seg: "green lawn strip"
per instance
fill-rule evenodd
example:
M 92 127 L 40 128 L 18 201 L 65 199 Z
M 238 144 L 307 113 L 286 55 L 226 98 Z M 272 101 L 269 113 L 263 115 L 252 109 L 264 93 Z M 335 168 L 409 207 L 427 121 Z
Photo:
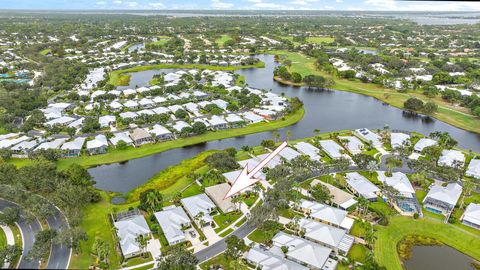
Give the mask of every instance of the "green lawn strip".
M 364 83 L 357 80 L 350 80 L 338 78 L 334 78 L 331 74 L 316 69 L 315 64 L 315 59 L 296 52 L 290 52 L 281 50 L 269 51 L 266 53 L 282 55 L 293 62 L 289 69 L 290 71 L 300 73 L 303 77 L 312 74 L 334 79 L 335 84 L 332 89 L 357 93 L 374 97 L 382 101 L 399 108 L 403 108 L 404 102 L 409 98 L 414 96 L 426 102 L 430 100 L 418 91 L 414 92 L 402 93 L 392 89 L 388 89 L 384 87 L 370 83 Z M 438 112 L 431 116 L 440 120 L 463 129 L 475 132 L 480 133 L 480 118 L 468 113 L 461 112 L 453 108 L 447 107 L 448 103 L 442 100 L 440 96 L 434 99 L 439 106 Z
M 222 269 L 229 270 L 231 269 L 229 260 L 225 257 L 223 253 L 211 259 L 207 261 L 206 261 L 199 265 L 200 267 L 200 269 L 205 269 L 203 270 L 212 269 L 209 267 L 214 265 L 217 266 L 222 266 Z
M 255 68 L 263 68 L 265 65 L 265 63 L 260 61 L 254 65 L 228 66 L 218 66 L 198 64 L 162 64 L 150 65 L 138 66 L 126 69 L 116 70 L 112 71 L 109 75 L 109 79 L 108 83 L 115 86 L 128 86 L 130 81 L 130 76 L 128 73 L 138 72 L 143 71 L 155 69 L 173 69 L 171 68 L 180 69 L 204 69 L 215 70 L 232 71 L 240 69 Z
M 353 225 L 350 231 L 350 234 L 354 236 L 362 238 L 365 237 L 366 232 L 364 227 L 362 225 L 360 221 L 356 220 L 355 220 Z
M 237 227 L 240 227 L 242 225 L 248 220 L 246 219 L 248 218 L 244 217 L 234 225 Z
M 5 248 L 7 245 L 7 241 L 5 231 L 4 233 L 3 229 L 0 229 L 0 248 Z
M 231 233 L 232 231 L 233 233 L 233 228 L 230 228 L 226 230 L 222 233 L 218 235 L 221 237 L 225 237 Z
M 153 268 L 154 264 L 152 264 L 154 263 L 150 264 L 136 268 L 133 269 L 137 270 L 148 270 Z
M 48 48 L 43 50 L 42 50 L 38 53 L 44 56 L 48 55 L 47 54 L 52 52 L 52 50 Z
M 153 260 L 152 256 L 150 252 L 148 252 L 146 257 L 140 256 L 135 257 L 127 260 L 124 266 L 125 267 L 129 267 L 145 263 L 152 261 L 154 261 Z
M 373 202 L 369 204 L 369 209 L 377 213 L 382 213 L 386 216 L 392 216 L 398 213 L 385 202 L 380 200 L 379 201 Z
M 218 46 L 223 47 L 225 42 L 230 41 L 228 40 L 232 40 L 232 39 L 229 35 L 225 34 L 224 34 L 219 37 L 221 38 L 217 38 L 215 41 L 215 42 Z
M 203 193 L 201 186 L 193 182 L 192 184 L 182 192 L 182 198 L 190 197 L 196 195 Z M 193 179 L 191 180 L 193 181 Z
M 378 263 L 390 270 L 403 270 L 397 250 L 397 244 L 404 238 L 409 235 L 417 235 L 434 238 L 456 249 L 477 260 L 480 260 L 480 237 L 464 231 L 455 226 L 449 224 L 445 224 L 440 221 L 427 218 L 417 220 L 407 217 L 398 216 L 390 218 L 389 225 L 385 227 L 381 226 L 376 226 L 377 232 L 376 231 L 377 240 L 375 241 L 374 250 L 375 257 Z
M 421 190 L 416 190 L 415 193 L 417 200 L 417 201 L 421 203 L 421 201 L 422 203 L 427 194 L 427 191 Z
M 307 37 L 306 41 L 310 43 L 320 44 L 323 43 L 333 43 L 335 40 L 335 38 L 331 37 Z
M 257 243 L 264 244 L 268 244 L 273 238 L 280 230 L 281 229 L 277 228 L 272 230 L 265 230 L 258 228 L 251 233 L 247 236 L 248 239 Z
M 72 158 L 60 159 L 57 163 L 58 169 L 63 169 L 68 168 L 71 164 L 76 163 L 85 167 L 91 167 L 104 164 L 108 164 L 122 162 L 132 159 L 139 158 L 177 148 L 193 145 L 210 141 L 216 140 L 273 130 L 292 125 L 302 119 L 304 115 L 304 110 L 302 107 L 301 109 L 288 115 L 281 119 L 273 121 L 258 123 L 235 129 L 229 129 L 217 131 L 210 131 L 201 135 L 185 138 L 180 138 L 175 140 L 153 144 L 150 144 L 135 148 L 131 147 L 123 150 L 113 149 L 106 154 L 91 156 L 83 156 Z
M 367 252 L 367 248 L 364 246 L 360 244 L 356 243 L 354 243 L 348 253 L 347 257 L 361 263 L 365 263 Z
M 227 227 L 232 224 L 242 216 L 242 212 L 238 211 L 232 211 L 234 212 L 226 213 L 221 213 L 217 215 L 213 216 L 213 218 L 218 227 L 216 229 L 215 227 L 215 232 L 219 233 L 220 232 Z
M 89 266 L 95 262 L 95 257 L 90 252 L 96 238 L 99 238 L 105 241 L 109 247 L 109 264 L 112 269 L 120 268 L 120 257 L 115 247 L 115 242 L 113 237 L 114 233 L 113 227 L 108 216 L 113 212 L 113 206 L 109 203 L 110 198 L 105 192 L 101 192 L 102 200 L 97 203 L 88 205 L 84 210 L 82 222 L 80 226 L 86 233 L 89 240 L 80 242 L 79 254 L 73 254 L 70 263 L 69 268 L 76 269 L 88 269 Z M 128 210 L 128 204 L 123 207 Z

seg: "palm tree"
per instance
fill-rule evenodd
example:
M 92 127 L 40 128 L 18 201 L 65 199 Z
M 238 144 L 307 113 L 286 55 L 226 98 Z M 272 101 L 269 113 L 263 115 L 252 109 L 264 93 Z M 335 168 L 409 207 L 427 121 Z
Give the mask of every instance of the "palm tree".
M 237 206 L 237 210 L 240 211 L 241 211 L 241 204 L 242 200 L 240 195 L 238 195 L 233 197 L 232 196 L 231 202 L 235 205 Z
M 262 193 L 262 188 L 260 183 L 258 181 L 257 184 L 256 182 L 252 188 L 253 192 L 254 192 L 259 195 L 260 195 L 261 191 Z
M 147 204 L 149 208 L 152 212 L 156 211 L 157 206 L 162 203 L 161 196 L 158 191 L 155 190 L 148 193 L 147 194 L 145 203 Z
M 357 199 L 358 206 L 360 209 L 360 215 L 363 217 L 365 217 L 368 209 L 368 206 L 370 202 L 365 198 L 361 196 Z
M 144 255 L 146 252 L 146 248 L 148 244 L 148 239 L 142 235 L 138 235 L 135 239 L 139 246 L 142 251 L 142 255 Z
M 198 225 L 199 223 L 202 228 L 205 224 L 205 220 L 204 222 L 203 218 L 205 214 L 204 212 L 200 212 L 196 215 L 195 215 L 194 219 L 197 223 Z

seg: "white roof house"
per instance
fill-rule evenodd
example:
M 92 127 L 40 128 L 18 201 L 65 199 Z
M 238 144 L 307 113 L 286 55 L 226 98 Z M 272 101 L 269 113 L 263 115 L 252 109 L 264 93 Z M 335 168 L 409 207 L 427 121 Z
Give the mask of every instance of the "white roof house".
M 11 147 L 11 150 L 17 152 L 27 152 L 33 149 L 39 144 L 37 140 L 32 140 L 30 141 L 23 141 Z
M 463 224 L 479 229 L 480 229 L 480 204 L 472 203 L 470 203 L 466 208 L 461 218 Z
M 163 136 L 173 134 L 168 129 L 158 124 L 155 124 L 150 130 L 149 132 L 153 134 L 158 137 L 159 136 Z
M 175 122 L 172 126 L 177 132 L 181 132 L 183 128 L 188 127 L 192 128 L 191 127 L 189 124 L 184 121 L 179 121 Z
M 299 208 L 303 211 L 307 212 L 313 219 L 324 222 L 337 227 L 342 228 L 349 231 L 353 225 L 354 220 L 348 217 L 347 218 L 348 213 L 347 211 L 316 202 L 302 199 L 300 202 Z
M 116 146 L 120 141 L 124 141 L 127 145 L 132 145 L 133 143 L 133 142 L 128 133 L 129 132 L 121 132 L 117 133 L 114 133 L 112 138 L 109 139 L 112 144 Z
M 184 242 L 186 239 L 184 232 L 182 229 L 184 227 L 190 226 L 191 222 L 184 210 L 180 207 L 176 206 L 168 206 L 170 207 L 165 207 L 163 211 L 157 212 L 154 214 L 170 246 L 179 243 Z
M 422 138 L 416 143 L 414 147 L 414 151 L 418 152 L 422 152 L 424 148 L 432 146 L 437 144 L 437 142 L 435 140 L 427 138 Z
M 294 146 L 299 152 L 305 155 L 307 155 L 313 160 L 320 160 L 319 152 L 320 150 L 316 147 L 312 145 L 309 143 L 303 142 L 299 142 Z
M 462 191 L 462 187 L 456 183 L 450 183 L 444 187 L 436 184 L 432 185 L 429 191 L 423 201 L 426 208 L 435 212 L 444 213 L 448 213 L 452 209 L 453 209 L 461 195 Z
M 106 136 L 102 134 L 100 134 L 96 136 L 95 137 L 93 140 L 87 141 L 87 149 L 90 150 L 104 147 L 108 147 L 108 144 Z
M 134 119 L 138 117 L 138 114 L 136 112 L 132 112 L 128 111 L 129 112 L 123 112 L 119 114 L 120 118 L 125 119 Z
M 0 140 L 0 149 L 8 148 L 24 141 L 30 140 L 31 138 L 27 136 L 20 136 L 22 137 L 12 139 L 8 139 Z
M 283 254 L 279 254 L 257 247 L 259 246 L 253 246 L 246 254 L 244 258 L 249 262 L 255 265 L 260 267 L 260 269 L 269 270 L 308 270 L 309 268 L 297 263 L 284 258 Z
M 347 254 L 353 244 L 354 240 L 352 236 L 348 235 L 346 231 L 342 229 L 335 227 L 319 222 L 315 221 L 311 219 L 302 218 L 299 222 L 299 226 L 305 233 L 305 238 L 307 239 L 325 246 L 343 254 Z
M 146 236 L 151 233 L 148 225 L 145 219 L 142 215 L 135 215 L 133 217 L 115 222 L 114 225 L 117 229 L 117 234 L 119 238 L 120 246 L 124 257 L 130 257 L 138 254 L 142 251 L 136 239 L 140 235 Z
M 344 149 L 334 141 L 332 140 L 320 140 L 319 143 L 324 151 L 328 154 L 327 155 L 333 159 L 337 159 L 342 157 L 349 158 L 349 156 L 341 152 L 344 150 Z
M 465 156 L 461 151 L 455 150 L 443 150 L 441 155 L 438 161 L 438 165 L 441 166 L 447 166 L 451 167 L 456 163 L 457 163 L 463 166 L 465 162 Z
M 137 102 L 133 100 L 128 100 L 122 105 L 125 107 L 130 109 L 137 108 L 139 106 L 138 102 Z
M 344 140 L 348 141 L 345 145 L 346 149 L 353 155 L 361 153 L 364 146 L 362 142 L 356 137 L 352 136 L 342 136 L 341 135 L 340 140 Z
M 212 118 L 207 120 L 210 124 L 212 127 L 226 127 L 228 123 L 225 120 L 222 116 L 213 115 L 214 116 L 210 117 Z
M 380 189 L 363 176 L 356 172 L 346 173 L 346 181 L 350 188 L 357 194 L 369 200 L 375 200 L 377 197 L 377 193 L 379 193 Z
M 410 135 L 403 133 L 391 133 L 391 145 L 393 149 L 401 147 L 409 144 L 410 136 Z
M 220 99 L 215 99 L 210 102 L 216 105 L 220 108 L 224 110 L 227 108 L 228 104 L 229 103 L 225 101 Z
M 82 148 L 86 139 L 85 137 L 78 137 L 71 141 L 65 143 L 61 146 L 61 150 L 75 150 L 80 151 Z
M 257 123 L 265 120 L 264 118 L 252 112 L 245 112 L 243 115 L 243 116 L 248 122 L 253 123 Z
M 168 114 L 170 113 L 170 109 L 169 111 L 166 107 L 158 107 L 151 110 L 153 111 L 157 114 Z
M 415 191 L 408 178 L 404 173 L 398 172 L 393 172 L 391 177 L 386 176 L 384 171 L 378 171 L 378 180 L 386 185 L 393 187 L 396 190 L 404 197 L 409 198 L 414 198 L 415 196 Z
M 197 195 L 181 199 L 181 202 L 184 207 L 191 218 L 195 221 L 195 218 L 199 213 L 203 213 L 203 216 L 201 218 L 205 224 L 210 224 L 213 222 L 213 218 L 209 214 L 214 210 L 216 206 L 206 194 L 202 193 Z M 200 221 L 196 221 L 200 225 Z
M 288 161 L 290 161 L 297 157 L 301 155 L 300 153 L 293 149 L 287 146 L 281 151 L 280 151 L 279 155 L 284 158 Z
M 75 118 L 67 116 L 63 116 L 56 118 L 46 122 L 45 123 L 44 125 L 47 126 L 62 125 L 66 125 L 76 120 L 75 119 Z
M 239 116 L 240 115 L 235 114 L 231 113 L 233 114 L 228 114 L 225 118 L 225 120 L 229 123 L 233 123 L 244 122 L 244 119 Z
M 59 149 L 62 144 L 66 141 L 66 138 L 59 138 L 52 141 L 43 142 L 42 144 L 38 145 L 35 149 L 35 151 L 40 150 L 55 149 Z
M 116 117 L 113 115 L 105 115 L 107 116 L 103 116 L 99 117 L 99 122 L 101 127 L 107 127 L 111 124 L 116 122 Z
M 280 248 L 284 246 L 288 247 L 288 252 L 286 253 L 286 257 L 294 261 L 299 262 L 311 268 L 316 269 L 332 269 L 332 270 L 336 268 L 337 261 L 329 258 L 330 254 L 332 253 L 332 249 L 328 248 L 307 240 L 299 237 L 287 234 L 283 232 L 280 232 L 274 236 L 272 240 L 274 246 Z
M 472 159 L 470 162 L 466 172 L 466 176 L 473 177 L 473 178 L 480 179 L 480 159 Z
M 319 184 L 323 185 L 325 187 L 329 190 L 330 195 L 332 195 L 332 197 L 331 201 L 342 209 L 347 209 L 352 206 L 356 204 L 355 196 L 341 189 L 330 184 L 324 182 L 317 179 L 315 179 L 309 184 L 313 187 Z
M 377 148 L 382 147 L 381 137 L 373 132 L 366 128 L 361 128 L 363 129 L 357 129 L 355 130 L 355 134 L 361 139 L 367 142 L 371 142 L 374 147 Z
M 266 167 L 271 168 L 277 167 L 276 166 L 281 164 L 282 162 L 281 158 L 277 155 L 266 164 Z M 266 158 L 270 153 L 264 153 L 266 154 L 261 154 L 257 156 L 256 157 L 257 161 L 260 162 Z

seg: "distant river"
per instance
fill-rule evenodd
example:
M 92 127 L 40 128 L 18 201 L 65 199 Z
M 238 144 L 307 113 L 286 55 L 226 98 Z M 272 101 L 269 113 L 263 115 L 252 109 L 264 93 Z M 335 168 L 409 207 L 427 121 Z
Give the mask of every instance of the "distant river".
M 426 134 L 436 131 L 443 131 L 448 132 L 459 141 L 460 146 L 480 152 L 480 135 L 457 128 L 435 119 L 428 117 L 411 115 L 399 109 L 381 102 L 371 97 L 353 93 L 338 91 L 325 91 L 313 90 L 303 87 L 295 87 L 280 85 L 272 79 L 273 70 L 277 65 L 271 55 L 257 55 L 259 59 L 265 63 L 265 69 L 243 69 L 235 72 L 246 77 L 246 83 L 253 87 L 269 90 L 279 94 L 283 92 L 288 97 L 299 97 L 305 104 L 305 117 L 295 125 L 279 130 L 283 137 L 289 128 L 292 133 L 292 139 L 314 136 L 313 129 L 319 129 L 323 132 L 362 128 L 378 129 L 388 125 L 393 129 L 416 131 Z M 103 190 L 120 192 L 124 193 L 144 183 L 156 173 L 183 160 L 194 156 L 203 151 L 211 149 L 224 149 L 230 147 L 240 148 L 245 145 L 255 146 L 260 144 L 262 140 L 273 138 L 272 132 L 263 132 L 254 134 L 209 142 L 189 147 L 179 148 L 118 164 L 104 165 L 89 169 L 96 182 L 96 187 Z M 162 72 L 162 70 L 149 70 L 132 74 L 130 86 L 124 88 L 147 85 L 152 76 Z

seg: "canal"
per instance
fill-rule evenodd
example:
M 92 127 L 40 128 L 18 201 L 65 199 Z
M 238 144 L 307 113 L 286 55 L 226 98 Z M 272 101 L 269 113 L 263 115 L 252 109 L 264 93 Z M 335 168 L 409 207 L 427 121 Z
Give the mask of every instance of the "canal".
M 304 102 L 305 112 L 304 118 L 294 125 L 278 130 L 284 137 L 287 130 L 291 130 L 292 139 L 308 137 L 314 135 L 313 129 L 318 129 L 322 132 L 326 132 L 367 127 L 371 129 L 383 128 L 386 124 L 392 129 L 415 131 L 426 134 L 436 131 L 448 132 L 458 141 L 460 146 L 480 152 L 480 135 L 457 128 L 430 117 L 408 114 L 399 109 L 368 96 L 347 92 L 328 90 L 314 90 L 303 87 L 295 87 L 282 85 L 272 80 L 273 71 L 276 66 L 272 55 L 257 55 L 259 59 L 265 63 L 265 68 L 259 69 L 245 69 L 236 71 L 236 73 L 244 76 L 249 86 L 269 90 L 279 94 L 283 92 L 286 96 L 299 98 Z M 224 149 L 230 147 L 240 148 L 245 145 L 255 146 L 260 144 L 263 139 L 273 139 L 273 131 L 253 134 L 210 142 L 188 147 L 179 148 L 122 163 L 104 165 L 89 169 L 96 182 L 95 186 L 99 189 L 124 193 L 146 182 L 156 173 L 172 165 L 178 164 L 183 160 L 194 156 L 203 151 L 211 149 Z M 154 74 L 175 70 L 148 70 L 132 74 L 130 85 L 122 88 L 133 88 L 147 85 Z
M 439 270 L 472 270 L 476 269 L 472 265 L 473 259 L 453 248 L 444 245 L 442 246 L 414 246 L 412 250 L 412 255 L 410 259 L 404 262 L 404 265 L 407 270 L 428 270 L 432 269 Z

